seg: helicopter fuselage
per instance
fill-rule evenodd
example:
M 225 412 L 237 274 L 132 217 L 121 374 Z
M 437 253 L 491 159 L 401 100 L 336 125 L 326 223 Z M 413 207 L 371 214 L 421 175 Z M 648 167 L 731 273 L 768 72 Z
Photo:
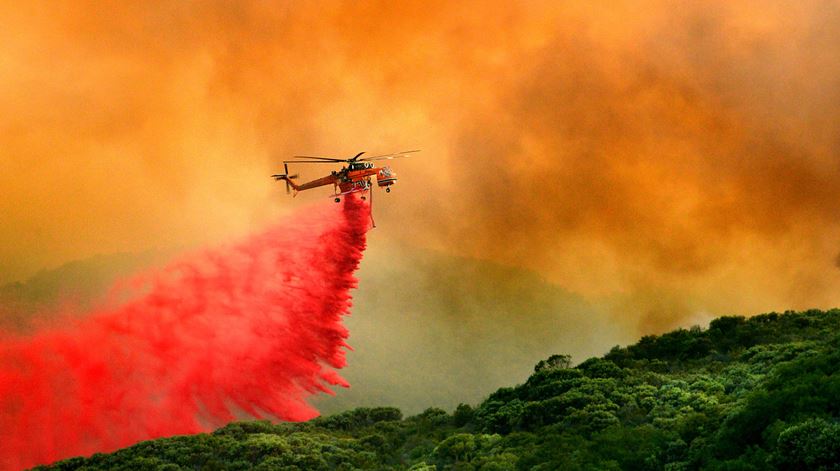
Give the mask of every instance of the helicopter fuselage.
M 395 183 L 397 179 L 396 173 L 391 170 L 389 166 L 377 167 L 369 162 L 361 162 L 357 163 L 352 163 L 338 171 L 333 171 L 330 175 L 298 185 L 292 185 L 296 192 L 333 184 L 336 194 L 345 194 L 358 191 L 362 191 L 370 189 L 372 182 L 372 177 L 376 176 L 377 186 L 387 188 Z
M 302 155 L 294 156 L 294 160 L 283 161 L 285 173 L 271 175 L 276 180 L 285 182 L 287 192 L 296 195 L 298 192 L 333 184 L 335 201 L 340 202 L 341 196 L 357 192 L 363 192 L 372 190 L 374 176 L 378 187 L 384 188 L 386 193 L 391 191 L 390 187 L 397 182 L 397 174 L 388 166 L 377 167 L 374 161 L 387 160 L 405 157 L 420 150 L 410 150 L 394 153 L 362 158 L 364 152 L 360 152 L 354 156 L 346 159 L 320 156 L 306 156 Z M 294 181 L 298 176 L 289 174 L 289 164 L 324 164 L 332 164 L 347 163 L 339 171 L 333 171 L 328 175 L 299 185 Z M 366 195 L 362 195 L 361 199 L 366 199 Z

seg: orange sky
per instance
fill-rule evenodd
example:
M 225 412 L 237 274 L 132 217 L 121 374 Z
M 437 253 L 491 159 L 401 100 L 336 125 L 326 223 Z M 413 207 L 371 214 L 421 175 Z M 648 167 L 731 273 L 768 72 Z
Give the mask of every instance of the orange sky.
M 840 305 L 840 181 L 837 177 L 840 142 L 840 5 L 835 2 L 661 2 L 352 2 L 5 2 L 0 3 L 0 250 L 0 283 L 23 279 L 41 269 L 97 254 L 212 243 L 259 227 L 298 204 L 268 179 L 283 158 L 296 154 L 351 155 L 363 150 L 378 153 L 421 148 L 421 155 L 393 164 L 401 179 L 394 193 L 377 195 L 377 228 L 370 242 L 391 240 L 535 270 L 553 283 L 609 307 L 617 319 L 646 333 L 717 315 Z M 301 168 L 302 178 L 319 176 L 317 168 Z

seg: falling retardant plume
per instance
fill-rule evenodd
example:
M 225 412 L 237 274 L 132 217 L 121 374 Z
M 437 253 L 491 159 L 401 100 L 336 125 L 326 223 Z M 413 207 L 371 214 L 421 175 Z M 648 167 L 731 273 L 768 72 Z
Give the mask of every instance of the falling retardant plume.
M 370 207 L 352 197 L 340 205 L 313 208 L 305 214 L 294 214 L 278 224 L 239 243 L 185 257 L 154 273 L 141 275 L 142 293 L 114 307 L 102 307 L 62 328 L 46 328 L 26 337 L 5 334 L 0 344 L 0 467 L 11 470 L 74 456 L 113 450 L 145 439 L 204 431 L 237 418 L 248 417 L 298 421 L 316 417 L 317 411 L 306 400 L 317 392 L 330 392 L 329 385 L 348 386 L 335 370 L 344 367 L 347 330 L 341 323 L 351 304 L 350 290 L 356 286 L 354 275 L 364 251 Z

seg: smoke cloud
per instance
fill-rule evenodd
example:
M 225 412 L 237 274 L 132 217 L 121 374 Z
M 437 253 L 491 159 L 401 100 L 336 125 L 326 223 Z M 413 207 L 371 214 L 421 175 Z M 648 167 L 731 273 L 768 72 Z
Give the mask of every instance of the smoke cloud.
M 379 153 L 418 148 L 424 152 L 394 164 L 400 182 L 376 210 L 382 239 L 535 271 L 551 282 L 608 309 L 626 331 L 649 333 L 713 315 L 838 305 L 840 301 L 840 273 L 834 263 L 840 242 L 838 166 L 840 111 L 840 6 L 832 1 L 671 2 L 655 0 L 602 2 L 270 2 L 89 2 L 77 1 L 0 4 L 0 91 L 0 213 L 0 281 L 20 280 L 39 269 L 97 254 L 210 243 L 259 228 L 290 204 L 276 187 L 261 183 L 290 154 L 351 155 L 363 150 Z M 315 168 L 300 168 L 302 178 L 321 176 Z
M 271 418 L 296 421 L 314 417 L 318 412 L 306 402 L 313 393 L 330 392 L 329 385 L 348 385 L 335 371 L 344 366 L 347 331 L 340 321 L 350 308 L 350 289 L 357 285 L 353 275 L 362 257 L 369 220 L 368 205 L 348 197 L 343 205 L 321 205 L 238 243 L 188 256 L 163 269 L 132 280 L 117 295 L 133 286 L 145 293 L 117 307 L 104 307 L 76 320 L 25 337 L 5 335 L 0 342 L 0 468 L 17 469 L 82 454 L 109 451 L 149 438 L 206 431 L 239 417 Z

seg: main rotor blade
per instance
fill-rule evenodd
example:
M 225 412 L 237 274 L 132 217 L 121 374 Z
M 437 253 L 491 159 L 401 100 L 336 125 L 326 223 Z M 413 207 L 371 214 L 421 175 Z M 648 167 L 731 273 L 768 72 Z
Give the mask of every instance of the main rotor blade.
M 403 158 L 410 157 L 407 155 L 396 155 L 392 156 L 374 157 L 365 159 L 361 159 L 361 161 L 373 161 L 386 160 L 390 160 L 398 158 Z
M 288 164 L 309 163 L 334 164 L 345 162 L 344 160 L 334 160 L 336 161 L 330 160 L 291 160 L 289 161 L 283 161 L 284 164 Z
M 365 158 L 358 160 L 364 161 L 368 161 L 390 159 L 404 157 L 409 157 L 405 154 L 415 153 L 421 150 L 410 150 L 408 151 L 398 152 L 396 153 L 379 155 Z
M 332 158 L 316 156 L 293 156 L 293 158 L 313 159 L 318 160 L 326 161 L 341 162 L 347 161 L 349 159 L 344 159 Z

